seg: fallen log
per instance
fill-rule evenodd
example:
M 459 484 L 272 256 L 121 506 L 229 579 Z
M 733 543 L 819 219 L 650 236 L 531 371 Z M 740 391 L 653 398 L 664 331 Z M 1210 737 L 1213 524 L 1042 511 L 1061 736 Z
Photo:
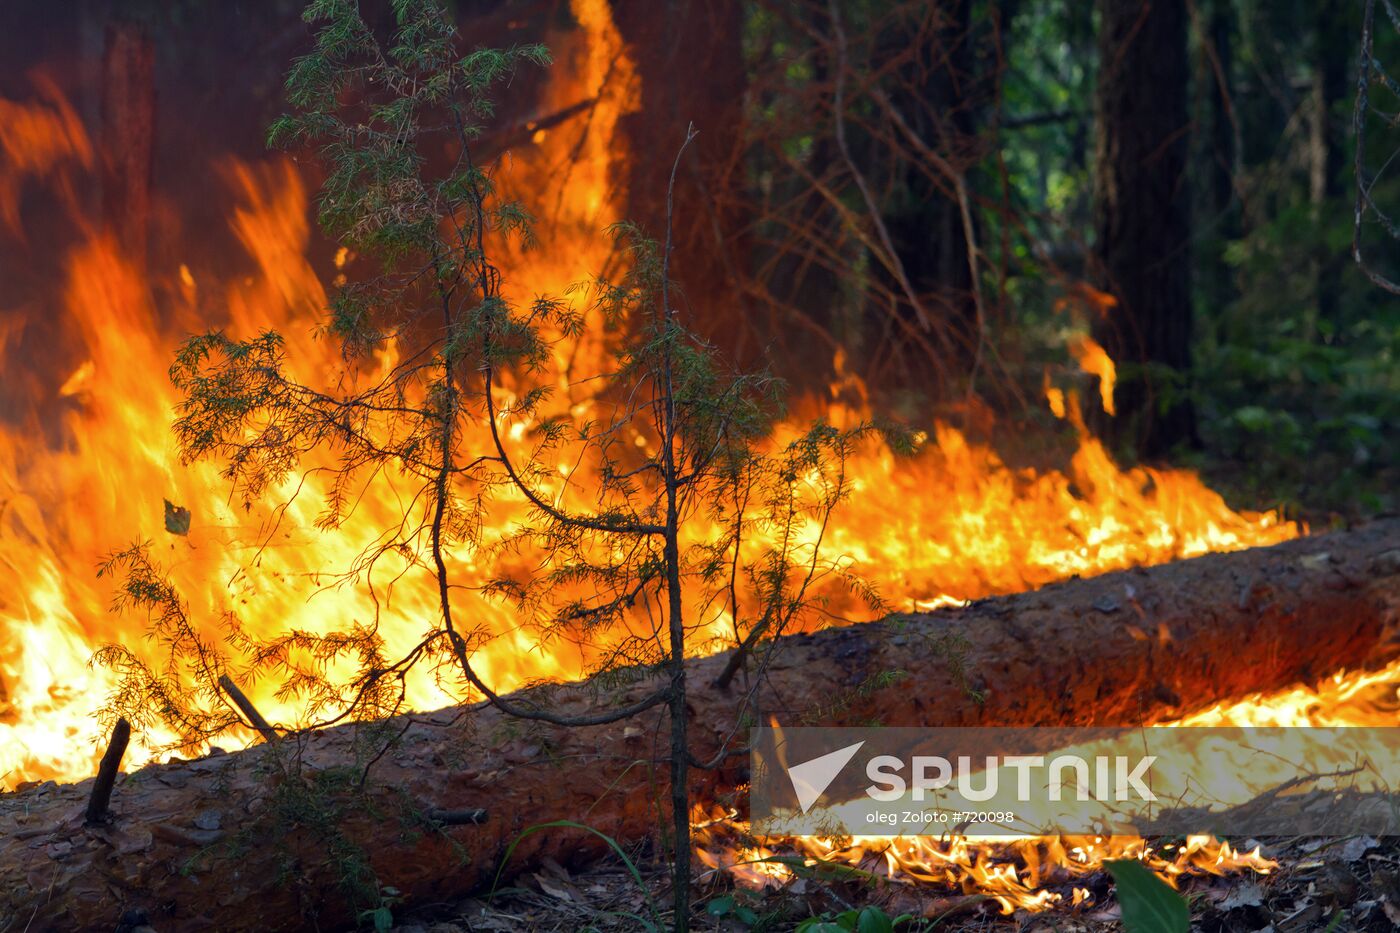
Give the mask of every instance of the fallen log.
M 492 883 L 505 851 L 526 827 L 557 819 L 575 820 L 620 839 L 642 839 L 664 824 L 666 727 L 664 710 L 605 726 L 565 729 L 508 719 L 491 708 L 402 717 L 376 727 L 402 735 L 359 791 L 353 748 L 364 727 L 338 727 L 231 754 L 145 768 L 119 781 L 106 823 L 83 826 L 82 812 L 91 784 L 51 785 L 0 798 L 0 930 L 111 930 L 121 917 L 145 914 L 156 930 L 282 930 L 345 925 L 374 900 L 350 890 L 371 876 L 417 902 L 449 900 Z M 694 755 L 708 760 L 731 741 L 737 714 L 751 695 L 758 700 L 749 720 L 834 724 L 877 721 L 890 725 L 1116 725 L 1160 721 L 1223 699 L 1315 680 L 1339 669 L 1379 665 L 1400 656 L 1400 519 L 1270 547 L 1066 582 L 1029 593 L 983 600 L 967 607 L 785 637 L 760 689 L 752 694 L 740 676 L 725 689 L 714 685 L 727 656 L 694 659 L 688 666 Z M 598 852 L 601 843 L 577 830 L 532 833 L 515 848 L 510 869 L 547 855 L 563 863 Z M 653 681 L 626 686 L 568 685 L 553 690 L 552 707 L 565 714 L 608 703 L 626 705 L 656 688 Z M 743 780 L 746 756 L 734 753 L 717 769 L 695 772 L 696 793 L 715 795 Z M 299 793 L 313 783 L 344 805 L 328 813 Z M 482 822 L 440 819 L 445 814 L 481 811 Z M 285 778 L 289 760 L 302 764 L 304 780 Z

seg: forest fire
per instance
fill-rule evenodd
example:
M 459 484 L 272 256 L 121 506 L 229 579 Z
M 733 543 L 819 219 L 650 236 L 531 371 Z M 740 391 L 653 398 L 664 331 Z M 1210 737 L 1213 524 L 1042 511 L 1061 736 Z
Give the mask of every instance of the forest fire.
M 396 343 L 369 360 L 347 361 L 317 326 L 330 292 L 360 259 L 342 249 L 333 268 L 318 268 L 312 255 L 311 181 L 293 161 L 274 158 L 255 164 L 230 159 L 210 169 L 247 275 L 229 276 L 195 252 L 171 268 L 150 267 L 102 227 L 73 216 L 78 235 L 47 301 L 0 318 L 0 355 L 38 315 L 62 318 L 69 341 L 52 359 L 7 360 L 0 445 L 0 791 L 90 777 L 100 755 L 95 712 L 120 686 L 120 671 L 92 662 L 100 647 L 119 644 L 121 663 L 161 670 L 174 647 L 147 637 L 140 612 L 112 612 L 113 582 L 94 569 L 130 541 L 146 541 L 184 600 L 199 638 L 222 646 L 233 628 L 263 637 L 371 624 L 392 655 L 410 651 L 440 609 L 423 553 L 389 555 L 367 568 L 361 558 L 401 516 L 410 487 L 388 475 L 331 534 L 319 527 L 334 459 L 328 454 L 244 509 L 217 463 L 183 461 L 169 425 L 180 398 L 165 376 L 184 337 L 216 327 L 244 339 L 273 329 L 287 336 L 288 367 L 309 383 L 331 386 L 384 380 L 399 361 Z M 867 439 L 849 465 L 851 493 L 823 531 L 825 548 L 876 588 L 893 611 L 916 611 L 1029 590 L 1052 582 L 1288 541 L 1306 530 L 1278 514 L 1235 511 L 1191 470 L 1120 466 L 1081 423 L 1078 397 L 1047 385 L 1047 402 L 1078 429 L 1074 453 L 1059 467 L 1016 466 L 975 433 L 932 418 L 915 426 L 916 451 L 905 456 L 880 439 Z M 788 884 L 804 864 L 841 863 L 899 882 L 929 883 L 987 896 L 1005 913 L 1091 905 L 1097 897 L 1079 882 L 1111 859 L 1140 859 L 1170 880 L 1187 873 L 1270 872 L 1274 862 L 1206 835 L 1160 846 L 1136 837 L 1042 837 L 1012 841 L 886 838 L 752 840 L 737 815 L 706 804 L 696 810 L 697 850 L 706 867 L 753 889 Z M 603 0 L 572 0 L 578 32 L 552 37 L 557 58 L 543 102 L 554 112 L 590 100 L 588 125 L 527 126 L 528 141 L 503 157 L 497 182 L 536 209 L 545 250 L 512 249 L 499 264 L 514 299 L 560 294 L 618 261 L 598 230 L 621 214 L 616 178 L 630 154 L 613 138 L 617 122 L 639 106 L 638 78 Z M 485 592 L 496 572 L 484 550 L 458 549 L 447 556 L 461 585 L 452 603 L 469 628 L 476 670 L 495 692 L 589 676 L 616 643 L 607 634 L 541 640 L 514 608 Z M 19 237 L 21 192 L 36 185 L 76 212 L 74 188 L 94 166 L 94 147 L 73 107 L 48 83 L 30 101 L 0 101 L 0 219 Z M 1400 663 L 1372 673 L 1338 672 L 1325 681 L 1192 712 L 1172 725 L 1393 725 Z M 584 419 L 605 403 L 591 396 L 587 375 L 602 367 L 602 336 L 556 342 L 549 379 L 573 416 Z M 798 399 L 792 411 L 846 428 L 873 417 L 858 379 L 851 375 L 825 395 Z M 479 697 L 447 670 L 414 670 L 407 679 L 407 706 L 425 712 Z M 256 707 L 281 729 L 310 723 L 304 698 L 272 677 L 241 684 Z M 127 764 L 208 753 L 210 742 L 169 730 L 152 719 L 135 736 Z M 1096 405 L 1113 414 L 1115 363 L 1087 333 L 1067 340 L 1067 360 L 1098 379 Z M 530 504 L 509 489 L 497 495 L 483 538 L 503 542 L 525 521 Z M 559 501 L 588 501 L 597 467 L 584 461 L 542 487 Z M 704 619 L 698 654 L 734 647 L 737 622 L 723 606 Z M 862 621 L 870 614 L 849 597 L 834 596 L 811 627 Z M 532 424 L 516 422 L 506 432 L 506 445 L 524 461 L 539 442 Z M 257 733 L 236 727 L 213 743 L 227 748 L 253 745 Z M 800 431 L 795 415 L 771 441 L 780 446 Z M 463 443 L 487 448 L 487 428 Z M 638 432 L 631 441 L 644 450 L 655 439 Z M 293 656 L 287 670 L 316 661 Z
M 72 568 L 93 567 L 126 535 L 167 539 L 171 566 L 213 638 L 231 592 L 242 624 L 315 629 L 318 618 L 370 612 L 356 595 L 319 583 L 361 548 L 365 539 L 333 542 L 314 533 L 315 496 L 303 491 L 269 540 L 267 530 L 291 489 L 276 490 L 260 515 L 241 515 L 230 506 L 214 469 L 181 466 L 166 430 L 175 396 L 160 380 L 180 332 L 162 329 L 149 302 L 152 287 L 181 297 L 180 326 L 205 327 L 200 308 L 223 303 L 232 329 L 248 333 L 309 320 L 326 292 L 303 255 L 309 233 L 306 194 L 298 176 L 286 165 L 262 169 L 232 164 L 221 175 L 238 200 L 230 221 L 259 271 L 250 281 L 204 284 L 183 266 L 157 285 L 139 275 L 113 241 L 98 236 L 72 254 L 62 304 L 78 326 L 87 359 L 63 381 L 59 394 L 72 400 L 64 447 L 43 451 L 16 433 L 5 444 L 8 502 L 4 591 L 12 595 L 5 616 L 3 764 L 6 783 L 81 779 L 95 768 L 93 700 L 112 688 L 108 674 L 88 663 L 96 647 L 113 640 L 154 659 L 162 647 L 140 641 L 140 619 L 110 614 L 104 582 Z M 859 479 L 832 535 L 840 550 L 869 572 L 893 604 L 923 608 L 1033 587 L 1056 579 L 1284 540 L 1298 532 L 1272 516 L 1238 515 L 1189 472 L 1117 469 L 1097 441 L 1085 437 L 1066 472 L 1016 471 L 951 426 L 935 425 L 927 448 L 910 460 L 873 444 L 855 467 Z M 1038 890 L 1052 865 L 1090 872 L 1106 858 L 1141 855 L 1166 872 L 1268 867 L 1256 854 L 1237 855 L 1226 845 L 1194 839 L 1167 860 L 1138 840 L 1050 840 L 1017 846 L 1016 857 L 1034 866 L 1020 875 L 1010 863 L 992 863 L 986 843 L 957 840 L 945 850 L 910 842 L 862 843 L 850 851 L 809 850 L 814 857 L 862 860 L 875 853 L 893 876 L 976 887 L 1009 908 L 1048 907 L 1059 898 Z M 515 637 L 510 611 L 481 598 L 470 609 L 493 633 L 482 653 L 484 669 L 501 692 L 536 679 L 577 677 L 588 662 L 572 645 L 544 655 Z M 416 638 L 415 612 L 431 614 L 431 596 L 400 582 L 383 629 L 389 640 Z M 276 683 L 257 683 L 248 691 L 275 722 L 296 723 L 296 704 L 279 701 Z M 294 347 L 301 367 L 331 373 L 339 363 L 309 336 Z M 163 497 L 195 515 L 187 534 L 176 537 L 160 526 Z M 452 698 L 423 682 L 412 696 L 417 709 L 437 709 Z M 552 272 L 527 269 L 524 280 L 562 285 L 588 268 Z M 598 216 L 596 187 L 574 209 L 583 219 Z M 366 536 L 388 503 L 364 503 Z M 781 880 L 789 871 L 778 863 L 747 870 Z M 855 419 L 865 414 L 831 406 L 827 417 Z M 738 852 L 740 862 L 761 858 L 768 850 Z M 156 734 L 143 742 L 158 745 L 174 737 Z
M 305 185 L 287 162 L 258 167 L 229 163 L 217 172 L 234 203 L 229 221 L 256 272 L 238 282 L 209 281 L 188 267 L 141 273 L 113 240 L 97 232 L 71 252 L 56 304 L 73 324 L 83 360 L 57 383 L 65 407 L 63 440 L 49 449 L 35 444 L 35 415 L 17 420 L 2 449 L 7 490 L 4 694 L 0 771 L 6 783 L 87 776 L 95 764 L 93 706 L 113 682 L 88 660 L 99 645 L 118 640 L 144 659 L 157 659 L 162 646 L 141 642 L 139 618 L 112 615 L 107 583 L 84 572 L 128 539 L 156 539 L 196 618 L 215 642 L 226 610 L 248 627 L 316 630 L 323 619 L 368 618 L 374 611 L 359 594 L 332 583 L 393 511 L 394 501 L 362 502 L 354 525 L 337 536 L 316 534 L 317 480 L 271 492 L 259 510 L 243 515 L 228 500 L 224 482 L 211 467 L 181 465 L 167 426 L 177 397 L 162 379 L 181 335 L 216 325 L 245 336 L 276 328 L 300 337 L 289 345 L 297 369 L 332 380 L 345 364 L 311 333 L 327 292 L 304 255 L 311 231 Z M 832 548 L 850 559 L 896 608 L 922 608 L 1035 587 L 1058 579 L 1287 540 L 1298 528 L 1272 515 L 1236 514 L 1190 472 L 1117 468 L 1098 441 L 1085 436 L 1066 470 L 1015 469 L 952 426 L 933 424 L 923 450 L 908 459 L 872 443 L 853 467 L 853 493 L 831 532 Z M 560 180 L 553 166 L 578 144 L 560 131 L 513 160 L 511 184 L 549 178 L 564 193 L 547 237 L 570 238 L 571 268 L 536 268 L 532 252 L 514 256 L 509 278 L 558 294 L 608 262 L 605 243 L 594 231 L 609 214 L 607 150 L 593 152 Z M 577 678 L 588 671 L 587 648 L 557 643 L 543 653 L 521 634 L 509 608 L 484 598 L 464 596 L 464 607 L 490 639 L 480 652 L 482 669 L 500 692 L 540 679 Z M 11 186 L 39 168 L 42 153 L 88 151 L 89 144 L 63 101 L 38 100 L 6 141 Z M 628 90 L 604 90 L 609 23 L 603 19 L 576 76 L 557 77 L 559 99 L 604 94 L 609 107 L 626 108 Z M 418 617 L 433 614 L 430 584 L 406 579 L 397 582 L 380 630 L 390 645 L 418 638 Z M 297 723 L 297 704 L 279 699 L 277 683 L 256 683 L 248 692 L 274 722 Z M 817 408 L 837 424 L 869 416 L 840 402 L 810 399 L 796 408 Z M 416 709 L 441 707 L 450 698 L 426 677 L 411 693 Z M 189 510 L 193 518 L 184 535 L 162 527 L 162 499 Z M 568 390 L 568 367 L 595 347 L 559 346 L 560 386 Z M 518 517 L 519 502 L 496 519 L 504 533 Z M 157 293 L 175 309 L 163 322 L 152 303 Z M 722 617 L 713 623 L 717 648 L 730 626 Z M 162 745 L 173 737 L 155 734 L 143 741 Z M 595 24 L 585 3 L 580 22 Z

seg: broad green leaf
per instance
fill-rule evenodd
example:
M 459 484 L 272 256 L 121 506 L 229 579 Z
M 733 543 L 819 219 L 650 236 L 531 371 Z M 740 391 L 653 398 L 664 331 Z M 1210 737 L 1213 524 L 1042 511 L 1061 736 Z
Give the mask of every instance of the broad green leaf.
M 857 933 L 893 933 L 893 926 L 891 918 L 883 911 L 873 906 L 869 906 L 860 911 L 856 927 Z
M 1106 866 L 1114 878 L 1126 933 L 1189 933 L 1190 923 L 1189 909 L 1183 897 L 1140 862 L 1135 860 L 1107 861 Z
M 706 907 L 706 912 L 710 915 L 716 917 L 723 917 L 733 912 L 735 908 L 735 900 L 732 895 L 727 895 L 722 897 L 711 900 Z

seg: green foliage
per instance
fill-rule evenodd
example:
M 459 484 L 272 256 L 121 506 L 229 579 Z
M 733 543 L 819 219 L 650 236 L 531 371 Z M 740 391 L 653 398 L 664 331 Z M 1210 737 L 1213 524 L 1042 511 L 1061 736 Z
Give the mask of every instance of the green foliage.
M 760 925 L 760 916 L 753 908 L 740 902 L 733 893 L 710 900 L 705 907 L 705 913 L 709 916 L 721 919 L 727 918 L 741 925 L 748 930 Z
M 367 921 L 371 924 L 376 933 L 386 933 L 393 928 L 394 923 L 392 909 L 382 906 L 361 913 L 359 917 L 362 925 Z
M 891 918 L 884 910 L 874 906 L 867 906 L 859 909 L 852 909 L 835 914 L 825 914 L 805 920 L 796 927 L 797 933 L 892 933 L 897 928 L 913 920 L 912 915 L 906 914 Z
M 1007 62 L 1003 78 L 1001 104 L 1006 135 L 1002 152 L 1013 196 L 1025 209 L 1025 220 L 1039 237 L 1059 237 L 1064 230 L 1087 228 L 1091 223 L 1092 96 L 1096 67 L 1093 7 L 1071 0 L 1055 0 L 1019 10 L 1011 20 L 1004 39 Z M 1016 246 L 1018 260 L 1033 260 L 1037 266 L 1050 256 L 1031 256 L 1036 244 L 1020 241 Z M 1023 265 L 1020 270 L 1034 276 L 1034 269 Z
M 1239 505 L 1283 507 L 1311 518 L 1394 510 L 1400 433 L 1400 317 L 1394 299 L 1364 279 L 1351 259 L 1354 139 L 1350 129 L 1360 8 L 1339 17 L 1319 15 L 1314 5 L 1207 3 L 1192 16 L 1188 34 L 1192 92 L 1192 165 L 1181 190 L 1192 198 L 1193 342 L 1190 372 L 1150 369 L 1157 402 L 1165 407 L 1184 397 L 1194 403 L 1203 449 L 1176 452 Z M 1022 396 L 1037 404 L 1045 369 L 1064 366 L 1064 334 L 1086 322 L 1065 314 L 1076 280 L 1097 281 L 1092 259 L 1094 34 L 1093 4 L 1056 2 L 1018 8 L 1003 35 L 1003 71 L 997 133 L 987 148 L 1006 170 L 1012 211 L 983 210 L 989 250 L 1007 235 L 1006 311 L 996 350 L 1017 362 Z M 1381 206 L 1400 204 L 1400 184 L 1389 171 L 1397 137 L 1384 125 L 1396 102 L 1389 89 L 1377 84 L 1371 101 L 1377 110 L 1362 162 L 1376 173 L 1372 197 Z M 1363 222 L 1362 243 L 1377 271 L 1394 277 L 1399 273 L 1384 225 L 1370 216 Z M 1400 60 L 1400 34 L 1387 26 L 1377 29 L 1376 57 L 1385 63 Z M 1327 68 L 1340 69 L 1347 79 L 1323 102 L 1319 93 Z M 1120 385 L 1141 371 L 1139 361 L 1119 359 Z
M 104 728 L 110 728 L 117 718 L 126 718 L 139 733 L 164 725 L 176 734 L 172 749 L 188 753 L 198 751 L 210 738 L 240 722 L 240 717 L 217 686 L 218 678 L 227 670 L 226 660 L 219 646 L 206 639 L 189 617 L 189 607 L 157 564 L 151 561 L 148 544 L 139 543 L 108 556 L 97 575 L 118 580 L 113 611 L 140 610 L 148 619 L 147 636 L 160 646 L 164 664 L 154 668 L 122 644 L 106 644 L 95 653 L 90 663 L 108 668 L 117 674 L 116 686 L 105 700 L 100 719 Z
M 1350 216 L 1341 200 L 1330 202 L 1320 211 L 1308 204 L 1290 206 L 1229 245 L 1226 254 L 1239 284 L 1239 297 L 1228 305 L 1203 310 L 1194 391 L 1204 439 L 1221 475 L 1255 499 L 1270 496 L 1314 509 L 1356 514 L 1393 508 L 1394 465 L 1400 462 L 1400 312 L 1343 260 L 1335 281 L 1321 275 L 1318 257 L 1342 256 L 1348 247 Z M 1244 464 L 1243 475 L 1234 475 L 1229 463 Z
M 433 571 L 430 556 L 445 548 L 480 545 L 481 518 L 500 477 L 487 474 L 484 451 L 462 451 L 463 422 L 471 418 L 472 375 L 485 367 L 536 367 L 549 352 L 539 327 L 569 332 L 574 322 L 563 304 L 542 300 L 520 311 L 502 299 L 484 248 L 491 237 L 520 235 L 529 221 L 521 207 L 495 198 L 490 174 L 472 161 L 470 144 L 492 112 L 490 92 L 522 65 L 547 65 L 548 55 L 540 46 L 458 52 L 451 19 L 432 0 L 405 0 L 394 5 L 397 30 L 389 45 L 380 44 L 350 2 L 312 2 L 304 15 L 317 29 L 314 52 L 296 61 L 287 79 L 288 99 L 297 110 L 275 122 L 268 136 L 274 144 L 314 146 L 329 170 L 319 201 L 320 222 L 349 248 L 378 261 L 380 272 L 348 283 L 332 300 L 325 333 L 339 342 L 350 369 L 332 392 L 304 383 L 288 369 L 283 337 L 273 332 L 239 339 L 218 331 L 192 338 L 179 350 L 169 375 L 182 396 L 174 431 L 185 460 L 217 459 L 244 506 L 250 508 L 314 457 L 334 456 L 333 468 L 317 467 L 332 480 L 317 524 L 329 531 L 339 527 L 370 485 L 387 474 L 420 482 L 426 493 L 410 499 L 404 519 L 347 568 L 338 582 L 370 581 L 379 564 L 400 561 Z M 321 719 L 375 719 L 403 708 L 406 671 L 420 662 L 438 664 L 468 650 L 467 639 L 446 620 L 404 657 L 386 658 L 377 619 L 326 633 L 291 631 L 255 637 L 232 624 L 228 640 L 251 673 L 276 676 L 282 698 L 304 701 L 307 725 Z M 407 360 L 378 382 L 357 378 L 354 366 L 391 342 L 407 348 Z M 328 667 L 348 658 L 359 673 L 340 683 L 325 677 Z M 430 157 L 445 146 L 456 146 L 458 158 L 444 166 Z M 526 416 L 543 396 L 529 396 L 516 412 Z
M 1106 865 L 1114 879 L 1126 933 L 1187 933 L 1190 929 L 1190 915 L 1186 900 L 1170 886 L 1137 860 L 1108 861 Z

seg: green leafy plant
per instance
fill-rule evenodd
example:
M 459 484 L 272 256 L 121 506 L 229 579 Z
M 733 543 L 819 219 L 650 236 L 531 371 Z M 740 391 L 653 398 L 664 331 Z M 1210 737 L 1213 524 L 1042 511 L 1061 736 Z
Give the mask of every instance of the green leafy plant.
M 1135 860 L 1118 860 L 1105 863 L 1115 882 L 1118 900 L 1121 907 L 1124 928 L 1127 933 L 1190 933 L 1190 914 L 1186 900 L 1179 893 L 1140 862 Z
M 857 909 L 852 909 L 835 914 L 825 914 L 805 920 L 797 926 L 796 933 L 892 933 L 895 929 L 913 921 L 913 915 L 907 914 L 891 917 L 882 909 L 872 905 Z
M 753 928 L 759 924 L 760 918 L 757 912 L 751 907 L 738 901 L 732 893 L 710 900 L 705 907 L 705 911 L 708 916 L 723 919 L 727 918 L 739 923 L 746 928 Z

